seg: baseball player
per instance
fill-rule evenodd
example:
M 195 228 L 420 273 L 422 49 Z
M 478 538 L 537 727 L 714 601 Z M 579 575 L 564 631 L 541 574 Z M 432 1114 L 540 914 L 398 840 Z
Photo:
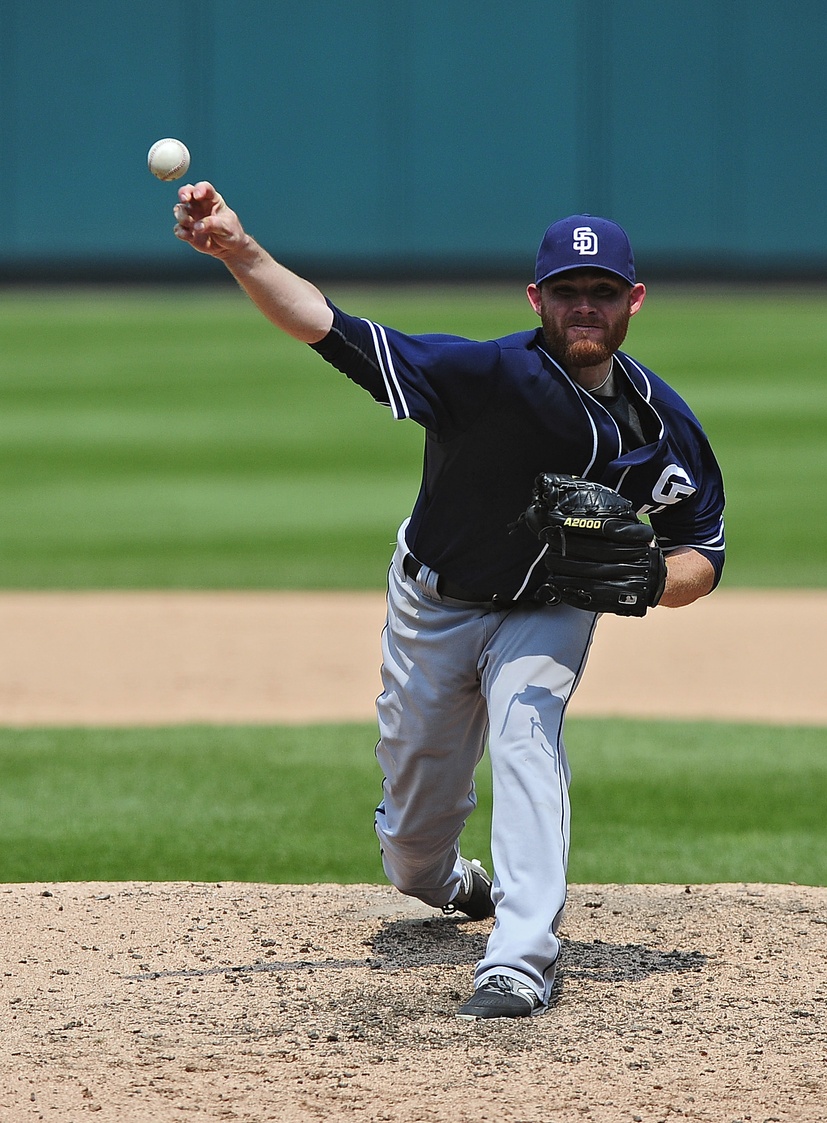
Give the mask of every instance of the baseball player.
M 473 993 L 456 1014 L 462 1018 L 510 1018 L 543 1013 L 549 1003 L 560 947 L 557 931 L 565 903 L 569 838 L 568 763 L 562 735 L 567 706 L 582 675 L 601 610 L 643 614 L 655 604 L 677 608 L 713 591 L 724 565 L 723 486 L 720 471 L 701 426 L 685 402 L 654 373 L 620 350 L 630 319 L 645 302 L 628 238 L 620 226 L 604 218 L 578 214 L 552 224 L 542 238 L 528 299 L 542 326 L 482 343 L 444 335 L 412 336 L 338 309 L 312 284 L 290 272 L 254 241 L 211 183 L 180 188 L 175 234 L 199 251 L 220 259 L 265 316 L 361 386 L 398 419 L 412 419 L 425 429 L 424 477 L 412 514 L 402 524 L 389 570 L 377 755 L 385 779 L 375 822 L 386 876 L 401 891 L 437 908 L 495 920 L 483 957 L 476 967 Z M 599 518 L 565 516 L 559 542 L 538 519 L 521 518 L 542 473 L 558 473 L 604 491 L 646 518 L 656 539 L 634 554 L 634 566 L 604 561 L 599 549 L 577 574 L 565 533 L 609 525 Z M 474 772 L 487 744 L 494 788 L 492 832 L 493 877 L 459 853 L 460 834 L 475 805 Z

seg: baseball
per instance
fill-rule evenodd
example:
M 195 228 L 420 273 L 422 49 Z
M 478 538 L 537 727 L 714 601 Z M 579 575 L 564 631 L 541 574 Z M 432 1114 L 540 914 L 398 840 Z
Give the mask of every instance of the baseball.
M 155 142 L 149 150 L 147 161 L 149 169 L 154 176 L 160 180 L 165 181 L 175 180 L 181 177 L 187 172 L 190 162 L 190 154 L 186 146 L 179 140 L 172 138 L 165 138 Z

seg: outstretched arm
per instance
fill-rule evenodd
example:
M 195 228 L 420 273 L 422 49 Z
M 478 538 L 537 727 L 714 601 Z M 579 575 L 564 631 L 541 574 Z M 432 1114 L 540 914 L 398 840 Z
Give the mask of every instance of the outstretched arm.
M 188 184 L 178 190 L 179 201 L 174 208 L 176 237 L 191 244 L 198 251 L 221 260 L 260 311 L 276 326 L 302 342 L 317 343 L 327 335 L 333 322 L 333 314 L 320 291 L 311 283 L 298 276 L 277 262 L 244 230 L 238 217 L 210 183 L 202 181 L 194 185 Z

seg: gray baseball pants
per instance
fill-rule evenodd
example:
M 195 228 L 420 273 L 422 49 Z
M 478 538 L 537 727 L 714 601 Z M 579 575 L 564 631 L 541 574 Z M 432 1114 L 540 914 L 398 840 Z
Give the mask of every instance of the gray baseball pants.
M 564 711 L 584 669 L 597 617 L 578 608 L 529 605 L 505 610 L 439 597 L 436 573 L 424 566 L 414 582 L 401 569 L 406 550 L 402 533 L 389 571 L 388 616 L 383 635 L 383 692 L 376 703 L 380 737 L 376 754 L 384 775 L 383 799 L 376 813 L 376 828 L 387 878 L 401 891 L 437 908 L 449 903 L 457 891 L 461 875 L 458 838 L 476 803 L 474 772 L 488 743 L 493 779 L 492 855 L 496 917 L 484 956 L 475 969 L 476 987 L 492 974 L 508 974 L 532 986 L 545 1004 L 549 1001 L 559 949 L 556 932 L 565 904 L 569 836 L 568 763 L 563 742 Z

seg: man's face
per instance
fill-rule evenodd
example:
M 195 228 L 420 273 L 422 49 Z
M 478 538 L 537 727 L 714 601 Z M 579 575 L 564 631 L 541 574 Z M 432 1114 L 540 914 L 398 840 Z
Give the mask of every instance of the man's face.
M 541 318 L 544 334 L 550 353 L 566 370 L 596 366 L 609 360 L 625 339 L 630 318 L 643 302 L 645 288 L 641 285 L 632 286 L 613 274 L 590 268 L 568 270 L 550 278 L 539 286 L 530 285 L 528 291 L 529 300 Z

